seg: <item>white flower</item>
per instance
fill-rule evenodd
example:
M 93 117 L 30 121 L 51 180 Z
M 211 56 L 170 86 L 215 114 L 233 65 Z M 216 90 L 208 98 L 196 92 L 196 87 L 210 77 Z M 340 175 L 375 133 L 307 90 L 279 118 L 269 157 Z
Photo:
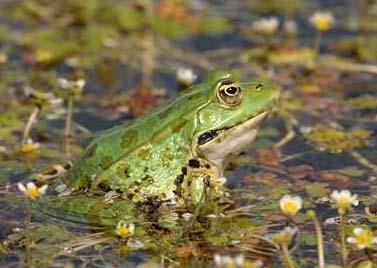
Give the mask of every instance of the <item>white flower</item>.
M 84 79 L 75 80 L 75 81 L 64 79 L 66 78 L 58 78 L 57 82 L 60 87 L 60 88 L 69 90 L 71 94 L 76 95 L 77 95 L 81 94 L 86 83 Z
M 35 142 L 30 138 L 29 138 L 25 140 L 27 141 L 23 141 L 20 146 L 20 151 L 23 153 L 30 153 L 40 148 L 40 143 L 36 142 Z
M 293 197 L 289 195 L 284 195 L 280 200 L 279 205 L 280 203 L 280 207 L 283 213 L 289 216 L 293 216 L 297 214 L 297 213 L 302 207 L 302 200 L 300 196 L 295 196 Z
M 181 67 L 180 69 L 179 67 L 176 73 L 176 78 L 179 83 L 185 86 L 188 86 L 194 83 L 197 78 L 197 76 L 192 69 L 186 68 Z
M 141 249 L 145 247 L 145 244 L 142 242 L 138 240 L 135 240 L 131 239 L 127 241 L 127 246 L 132 249 L 137 250 Z
M 277 30 L 279 26 L 279 21 L 276 17 L 272 17 L 270 18 L 266 18 L 258 20 L 254 22 L 253 23 L 251 27 L 252 27 L 253 31 L 254 31 L 259 34 L 268 35 L 273 35 Z
M 62 98 L 58 98 L 51 92 L 44 92 L 37 90 L 36 90 L 29 86 L 24 87 L 24 92 L 25 96 L 32 100 L 36 105 L 41 106 L 52 106 L 56 107 L 61 105 L 63 103 L 63 99 Z
M 293 237 L 297 232 L 298 231 L 297 228 L 293 228 L 289 226 L 287 226 L 281 231 L 274 234 L 273 235 L 272 237 L 274 241 L 276 241 L 279 245 L 284 244 L 289 244 L 291 241 Z
M 332 13 L 328 11 L 316 11 L 314 14 L 309 17 L 309 23 L 313 25 L 318 31 L 326 31 L 335 23 L 335 19 Z
M 129 236 L 134 234 L 135 226 L 133 223 L 128 224 L 128 226 L 124 221 L 120 220 L 116 227 L 115 232 L 119 237 L 124 238 L 128 237 Z
M 43 195 L 46 191 L 48 187 L 48 185 L 44 185 L 40 187 L 38 187 L 32 182 L 28 182 L 25 188 L 25 185 L 21 183 L 18 183 L 17 185 L 20 191 L 27 197 L 32 200 L 36 199 Z
M 331 193 L 331 198 L 334 200 L 338 207 L 340 212 L 343 213 L 348 209 L 350 209 L 352 205 L 356 207 L 359 203 L 358 199 L 357 201 L 357 196 L 355 193 L 353 196 L 349 190 L 343 190 L 339 191 L 335 190 Z
M 223 255 L 215 254 L 214 256 L 214 260 L 216 267 L 243 267 L 245 260 L 243 253 L 234 257 Z
M 377 244 L 377 236 L 374 236 L 374 234 L 370 229 L 366 228 L 355 227 L 353 230 L 353 236 L 347 238 L 347 242 L 355 245 L 360 249 L 362 249 L 370 247 L 374 244 Z
M 289 36 L 296 36 L 298 31 L 298 27 L 296 22 L 293 20 L 288 20 L 284 22 L 283 27 L 284 32 Z

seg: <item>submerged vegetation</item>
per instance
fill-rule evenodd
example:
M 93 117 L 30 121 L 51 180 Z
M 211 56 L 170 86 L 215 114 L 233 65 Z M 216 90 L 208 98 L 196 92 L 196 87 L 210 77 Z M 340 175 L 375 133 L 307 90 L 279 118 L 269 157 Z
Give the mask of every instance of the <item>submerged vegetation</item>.
M 377 155 L 376 150 L 377 110 L 376 19 L 377 1 L 353 0 L 326 9 L 321 1 L 258 1 L 222 1 L 218 6 L 215 1 L 147 0 L 123 1 L 111 0 L 59 1 L 28 0 L 24 1 L 4 1 L 0 5 L 0 138 L 0 211 L 1 225 L 0 264 L 5 267 L 21 266 L 32 267 L 212 267 L 377 267 Z M 229 170 L 210 187 L 222 188 L 224 183 L 231 190 L 227 200 L 205 202 L 191 211 L 175 211 L 165 207 L 138 206 L 116 191 L 108 191 L 105 196 L 92 197 L 72 195 L 58 179 L 80 154 L 91 136 L 98 131 L 130 121 L 201 80 L 208 71 L 214 68 L 232 68 L 238 76 L 272 82 L 280 91 L 281 98 L 274 117 L 263 123 L 256 141 L 242 154 L 231 159 Z M 59 197 L 52 195 L 49 191 L 59 192 Z

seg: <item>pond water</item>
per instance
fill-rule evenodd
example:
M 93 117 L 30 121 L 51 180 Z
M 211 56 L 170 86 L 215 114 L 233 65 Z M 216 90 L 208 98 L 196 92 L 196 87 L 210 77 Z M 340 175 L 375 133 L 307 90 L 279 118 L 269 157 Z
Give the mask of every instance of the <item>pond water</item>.
M 1 1 L 0 6 L 0 213 L 0 267 L 300 267 L 316 267 L 318 256 L 316 229 L 307 212 L 313 209 L 322 227 L 326 264 L 342 267 L 340 228 L 345 225 L 345 237 L 351 237 L 356 226 L 371 230 L 370 237 L 377 237 L 377 57 L 375 48 L 377 43 L 376 1 L 251 1 L 179 1 L 173 0 L 149 1 L 57 1 L 28 0 L 24 1 Z M 152 212 L 120 197 L 106 203 L 104 196 L 66 196 L 63 205 L 56 196 L 49 193 L 34 200 L 27 200 L 16 184 L 29 182 L 43 168 L 76 160 L 95 133 L 120 124 L 126 124 L 186 89 L 175 75 L 180 68 L 191 69 L 197 77 L 195 82 L 201 82 L 209 70 L 216 68 L 230 68 L 245 80 L 267 80 L 280 89 L 280 102 L 269 118 L 263 122 L 256 140 L 239 155 L 232 158 L 225 173 L 231 201 L 216 204 L 214 210 L 193 220 L 182 211 L 164 214 L 166 224 L 159 225 L 154 218 L 141 216 Z M 374 267 L 377 257 L 377 244 L 361 250 L 357 246 L 347 243 L 347 262 L 353 267 Z M 341 223 L 336 203 L 329 199 L 333 190 L 349 190 L 358 196 L 359 204 L 346 212 Z M 302 197 L 304 208 L 291 218 L 284 215 L 279 206 L 279 200 L 286 194 Z M 307 20 L 317 10 L 330 10 L 336 21 L 329 28 L 318 32 Z M 295 229 L 295 236 L 286 243 L 293 264 L 287 261 L 287 255 L 276 236 L 287 224 Z M 120 218 L 135 224 L 135 231 L 123 240 L 115 233 Z M 58 78 L 86 81 L 83 92 L 62 88 Z M 67 108 L 73 99 L 73 120 L 71 130 L 66 129 Z M 214 255 L 231 256 L 233 262 L 227 266 L 218 261 Z M 51 93 L 64 101 L 54 106 L 54 100 L 38 92 Z M 49 183 L 49 189 L 56 187 L 56 179 L 35 182 L 39 186 Z M 26 132 L 28 121 L 33 113 L 38 117 Z M 70 138 L 64 138 L 65 130 L 72 134 Z M 267 22 L 255 24 L 269 18 L 274 18 Z M 33 143 L 24 143 L 30 137 Z

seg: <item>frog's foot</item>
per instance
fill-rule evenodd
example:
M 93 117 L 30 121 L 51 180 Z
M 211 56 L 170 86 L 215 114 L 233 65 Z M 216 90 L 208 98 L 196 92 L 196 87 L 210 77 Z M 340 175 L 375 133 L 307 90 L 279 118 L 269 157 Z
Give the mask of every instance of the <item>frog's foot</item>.
M 39 170 L 34 174 L 33 174 L 31 179 L 39 182 L 43 182 L 44 183 L 49 182 L 57 178 L 59 178 L 64 174 L 70 169 L 72 168 L 73 164 L 69 161 L 67 161 L 67 162 L 59 164 L 55 164 L 44 167 Z
M 181 193 L 187 206 L 191 208 L 193 204 L 195 208 L 199 205 L 212 203 L 216 202 L 219 198 L 225 194 L 225 190 L 224 185 L 226 181 L 225 177 L 217 177 L 218 172 L 216 168 L 212 166 L 209 162 L 203 159 L 190 159 L 186 168 L 183 173 L 184 175 L 181 186 Z

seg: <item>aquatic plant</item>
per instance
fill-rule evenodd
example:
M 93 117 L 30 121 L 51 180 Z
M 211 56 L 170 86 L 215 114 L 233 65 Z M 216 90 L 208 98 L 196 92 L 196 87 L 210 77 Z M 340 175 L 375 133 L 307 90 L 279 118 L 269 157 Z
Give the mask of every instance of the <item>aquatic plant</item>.
M 214 261 L 215 267 L 220 268 L 259 268 L 263 267 L 263 263 L 261 260 L 251 261 L 247 260 L 243 254 L 241 254 L 234 256 L 215 254 L 214 257 Z
M 29 153 L 39 148 L 39 143 L 34 143 L 30 136 L 31 129 L 33 125 L 37 120 L 39 115 L 43 108 L 48 107 L 56 107 L 62 104 L 62 98 L 57 98 L 53 93 L 49 92 L 44 92 L 34 89 L 30 87 L 26 87 L 24 91 L 27 98 L 35 107 L 29 117 L 24 129 L 22 141 L 20 147 L 20 151 L 24 153 Z
M 308 140 L 316 145 L 316 149 L 324 151 L 328 151 L 332 153 L 339 153 L 362 147 L 367 144 L 367 139 L 371 136 L 370 132 L 364 129 L 360 128 L 354 128 L 347 131 L 327 125 L 321 124 L 316 124 L 307 136 Z
M 318 219 L 314 210 L 308 210 L 306 213 L 307 218 L 311 220 L 312 220 L 313 223 L 315 228 L 316 234 L 317 239 L 318 263 L 319 268 L 325 268 L 325 259 L 324 254 L 323 239 L 323 235 L 320 221 Z
M 176 74 L 176 78 L 179 84 L 183 86 L 183 87 L 187 87 L 193 84 L 197 78 L 198 77 L 192 69 L 186 68 L 180 67 L 182 68 L 178 68 Z
M 289 227 L 291 226 L 286 226 L 283 230 L 276 233 L 272 236 L 272 239 L 279 245 L 281 252 L 283 261 L 284 261 L 289 268 L 292 268 L 297 267 L 296 266 L 290 254 L 288 247 L 291 242 L 293 238 L 297 233 L 298 232 L 297 228 Z
M 251 27 L 255 33 L 267 36 L 271 36 L 271 35 L 275 34 L 278 29 L 279 25 L 279 21 L 278 18 L 274 17 L 269 17 L 271 18 L 263 18 L 253 22 L 251 26 Z
M 296 215 L 298 211 L 302 208 L 302 201 L 301 197 L 297 196 L 284 195 L 280 200 L 279 202 L 280 206 L 280 208 L 284 214 L 290 217 L 292 217 Z
M 359 202 L 357 198 L 357 195 L 352 195 L 350 191 L 348 190 L 343 190 L 339 191 L 335 190 L 331 193 L 331 197 L 334 202 L 335 200 L 336 207 L 338 208 L 338 212 L 340 219 L 339 227 L 340 237 L 341 255 L 342 265 L 345 266 L 347 265 L 347 253 L 345 233 L 345 216 L 346 212 L 352 208 L 352 206 L 356 206 L 360 203 Z
M 320 45 L 323 32 L 327 31 L 334 25 L 335 21 L 335 19 L 333 15 L 330 11 L 316 11 L 316 12 L 312 14 L 309 18 L 309 22 L 317 31 L 316 37 L 315 39 L 314 50 L 316 57 L 320 52 Z
M 134 234 L 135 229 L 135 225 L 133 223 L 127 224 L 123 221 L 119 221 L 115 229 L 115 233 L 122 239 L 124 239 Z
M 69 137 L 73 134 L 71 132 L 72 124 L 72 118 L 74 102 L 74 98 L 75 98 L 82 95 L 83 89 L 85 85 L 85 81 L 84 79 L 80 79 L 75 81 L 68 80 L 64 78 L 58 78 L 58 83 L 61 89 L 63 89 L 67 91 L 68 95 L 68 105 L 66 118 L 65 125 L 65 137 Z
M 19 190 L 21 191 L 28 200 L 28 205 L 26 222 L 26 226 L 25 228 L 26 232 L 25 236 L 26 242 L 25 261 L 24 259 L 25 267 L 30 267 L 31 255 L 32 254 L 31 249 L 31 245 L 32 243 L 30 235 L 31 230 L 32 212 L 32 202 L 44 195 L 48 187 L 48 185 L 43 185 L 39 187 L 34 184 L 33 182 L 28 182 L 25 187 L 25 185 L 19 182 L 17 185 Z
M 45 194 L 46 191 L 48 187 L 48 185 L 42 185 L 41 187 L 37 187 L 33 182 L 28 182 L 26 185 L 26 187 L 24 184 L 20 183 L 17 184 L 18 188 L 25 196 L 31 200 L 34 200 Z
M 369 228 L 365 227 L 355 227 L 353 230 L 353 235 L 349 237 L 347 237 L 346 241 L 351 244 L 355 245 L 358 249 L 365 249 L 370 247 L 377 243 L 377 238 L 374 234 Z

